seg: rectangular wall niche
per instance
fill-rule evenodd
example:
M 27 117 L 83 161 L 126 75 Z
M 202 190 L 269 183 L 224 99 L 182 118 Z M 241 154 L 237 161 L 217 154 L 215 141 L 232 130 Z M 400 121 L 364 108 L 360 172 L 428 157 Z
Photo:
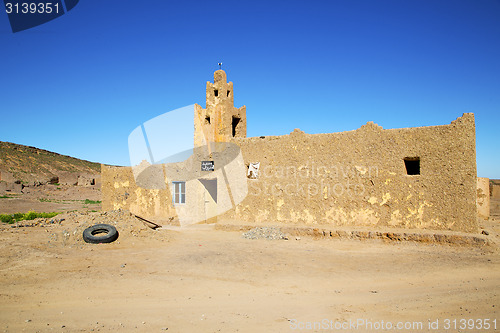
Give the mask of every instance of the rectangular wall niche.
M 407 175 L 420 175 L 420 158 L 418 157 L 405 157 L 404 160 Z
M 239 123 L 241 119 L 237 117 L 233 116 L 232 119 L 232 136 L 235 137 L 237 132 L 236 130 Z

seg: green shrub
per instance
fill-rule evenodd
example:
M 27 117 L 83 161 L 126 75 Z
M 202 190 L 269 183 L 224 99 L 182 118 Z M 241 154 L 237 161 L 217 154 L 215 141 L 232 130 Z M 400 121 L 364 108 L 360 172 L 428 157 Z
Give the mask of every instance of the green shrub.
M 95 201 L 87 199 L 86 199 L 84 203 L 85 204 L 99 204 L 102 202 L 100 201 Z
M 38 213 L 40 216 L 37 217 L 46 218 L 51 218 L 61 213 L 56 212 L 53 212 L 51 213 Z
M 31 211 L 27 212 L 29 213 L 1 214 L 0 215 L 0 221 L 2 222 L 11 224 L 18 221 L 27 220 L 32 220 L 36 218 L 51 218 L 61 213 L 56 212 L 46 213 L 39 213 Z
M 13 223 L 14 221 L 14 219 L 12 215 L 6 214 L 0 214 L 0 221 L 6 223 Z

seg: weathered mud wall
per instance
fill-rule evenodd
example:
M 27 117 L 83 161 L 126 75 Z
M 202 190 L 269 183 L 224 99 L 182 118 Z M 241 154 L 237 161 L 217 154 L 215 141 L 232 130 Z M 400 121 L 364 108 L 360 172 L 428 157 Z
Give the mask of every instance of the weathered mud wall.
M 149 218 L 160 223 L 167 223 L 175 219 L 176 213 L 172 203 L 172 196 L 169 188 L 159 189 L 148 189 L 137 186 L 131 167 L 118 167 L 101 165 L 102 185 L 101 189 L 102 193 L 102 210 L 128 209 L 133 213 L 145 218 Z
M 144 174 L 141 179 L 147 183 L 149 178 L 162 177 L 164 187 L 150 188 L 136 185 L 132 168 L 102 167 L 103 209 L 126 208 L 139 215 L 161 221 L 187 216 L 197 221 L 201 215 L 212 216 L 211 211 L 226 212 L 218 216 L 218 221 L 231 220 L 247 223 L 297 223 L 310 225 L 321 224 L 341 226 L 367 226 L 375 228 L 421 228 L 473 232 L 477 230 L 477 185 L 474 114 L 465 114 L 449 125 L 385 130 L 371 122 L 354 131 L 325 134 L 306 134 L 298 130 L 284 136 L 246 138 L 246 107 L 234 108 L 233 82 L 227 82 L 225 71 L 219 70 L 214 73 L 214 83 L 206 82 L 206 110 L 196 104 L 194 112 L 194 147 L 202 147 L 208 142 L 231 142 L 239 145 L 245 164 L 260 162 L 260 176 L 256 179 L 242 179 L 248 194 L 243 200 L 227 189 L 229 179 L 239 177 L 226 170 L 223 176 L 203 174 L 199 171 L 189 174 L 188 170 L 197 170 L 199 161 L 211 160 L 222 169 L 225 162 L 223 156 L 218 160 L 211 154 L 191 159 L 191 167 L 168 168 L 164 165 L 153 167 L 151 177 Z M 186 205 L 174 206 L 168 184 L 174 180 L 186 182 Z M 212 199 L 208 183 L 217 181 Z M 228 201 L 230 197 L 231 209 L 226 211 Z
M 500 185 L 497 185 L 495 184 L 491 186 L 491 197 L 494 198 L 500 198 Z
M 484 219 L 489 219 L 490 213 L 490 202 L 489 179 L 485 178 L 477 177 L 477 204 L 478 216 Z
M 248 222 L 330 224 L 342 226 L 361 226 L 434 229 L 473 232 L 477 231 L 475 125 L 473 114 L 465 114 L 449 125 L 385 130 L 371 122 L 354 131 L 328 134 L 306 134 L 297 130 L 286 136 L 258 138 L 233 138 L 234 142 L 240 145 L 245 163 L 260 162 L 260 177 L 255 180 L 249 180 L 249 193 L 242 203 L 219 218 Z

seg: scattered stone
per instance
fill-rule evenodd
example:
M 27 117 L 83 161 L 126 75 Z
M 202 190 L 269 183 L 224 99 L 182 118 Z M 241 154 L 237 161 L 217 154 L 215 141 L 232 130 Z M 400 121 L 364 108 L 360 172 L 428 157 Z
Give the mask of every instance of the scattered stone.
M 273 227 L 256 227 L 242 234 L 243 238 L 252 239 L 260 239 L 277 240 L 281 239 L 286 240 L 288 240 L 288 236 L 279 229 L 281 228 Z
M 489 235 L 489 232 L 485 230 L 482 230 L 482 234 L 487 235 Z

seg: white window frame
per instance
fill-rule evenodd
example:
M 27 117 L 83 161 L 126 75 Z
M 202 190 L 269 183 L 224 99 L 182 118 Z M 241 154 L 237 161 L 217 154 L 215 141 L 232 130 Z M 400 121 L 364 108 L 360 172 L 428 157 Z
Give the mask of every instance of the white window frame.
M 185 204 L 185 188 L 186 182 L 184 181 L 173 181 L 172 184 L 172 201 L 174 205 L 181 205 Z

